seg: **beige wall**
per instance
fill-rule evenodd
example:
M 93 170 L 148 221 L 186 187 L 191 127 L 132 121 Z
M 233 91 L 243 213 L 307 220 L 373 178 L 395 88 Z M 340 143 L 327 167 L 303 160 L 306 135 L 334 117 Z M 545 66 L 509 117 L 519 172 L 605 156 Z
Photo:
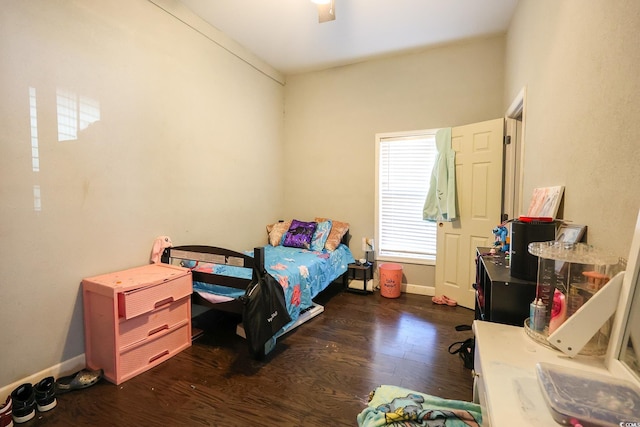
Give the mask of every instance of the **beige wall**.
M 170 14 L 147 1 L 89 0 L 61 2 L 10 0 L 0 10 L 0 229 L 2 350 L 0 354 L 0 385 L 8 384 L 84 353 L 80 281 L 84 277 L 146 263 L 153 238 L 166 233 L 177 243 L 203 243 L 245 249 L 264 242 L 264 224 L 276 218 L 330 216 L 351 222 L 355 256 L 360 256 L 359 238 L 373 235 L 374 141 L 375 133 L 459 125 L 500 117 L 522 87 L 527 86 L 525 193 L 540 185 L 566 185 L 564 217 L 589 225 L 589 240 L 626 256 L 640 200 L 637 135 L 640 130 L 638 92 L 640 5 L 634 1 L 580 1 L 522 0 L 506 39 L 497 37 L 467 42 L 407 55 L 289 77 L 284 90 L 277 73 L 256 61 L 236 46 L 229 49 L 223 36 L 185 26 Z M 80 134 L 77 141 L 57 142 L 55 92 L 61 87 L 100 102 L 101 121 Z M 39 172 L 33 172 L 28 88 L 36 90 Z M 420 285 L 433 285 L 433 268 L 406 266 L 407 281 Z M 33 190 L 40 186 L 43 210 L 35 212 Z
M 0 308 L 0 387 L 84 353 L 80 282 L 82 278 L 147 263 L 153 240 L 158 235 L 171 235 L 175 244 L 212 244 L 244 250 L 265 242 L 264 224 L 280 215 L 283 202 L 280 156 L 283 137 L 283 86 L 272 78 L 268 66 L 265 74 L 223 48 L 153 4 L 142 0 L 85 0 L 59 2 L 22 0 L 3 2 L 0 14 L 0 254 L 2 261 Z M 76 141 L 57 142 L 56 89 L 64 89 L 99 102 L 101 120 L 82 132 Z M 29 88 L 35 89 L 37 108 L 37 140 L 40 171 L 32 170 Z M 42 210 L 34 211 L 34 188 L 40 186 Z
M 638 99 L 640 84 L 638 73 L 640 66 L 640 2 L 633 0 L 619 1 L 595 0 L 587 2 L 576 0 L 521 0 L 509 31 L 507 40 L 505 105 L 509 103 L 522 87 L 526 86 L 524 194 L 528 198 L 536 186 L 565 185 L 564 218 L 588 226 L 588 242 L 597 246 L 609 249 L 619 256 L 627 257 L 640 202 L 640 103 Z
M 311 220 L 314 216 L 326 216 L 350 222 L 352 239 L 351 247 L 356 258 L 361 258 L 361 237 L 374 235 L 375 133 L 457 126 L 497 118 L 503 116 L 504 37 L 497 36 L 431 49 L 418 53 L 377 60 L 316 72 L 287 77 L 285 89 L 285 211 L 288 216 Z M 406 283 L 433 287 L 433 266 L 405 266 L 404 270 Z

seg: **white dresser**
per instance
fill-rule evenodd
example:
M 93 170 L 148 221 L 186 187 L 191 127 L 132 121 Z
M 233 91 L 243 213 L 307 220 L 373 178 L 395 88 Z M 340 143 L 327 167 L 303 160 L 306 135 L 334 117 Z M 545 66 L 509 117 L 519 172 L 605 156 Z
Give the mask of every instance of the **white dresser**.
M 524 328 L 477 320 L 472 324 L 475 335 L 475 346 L 474 367 L 475 371 L 474 400 L 482 405 L 483 426 L 504 427 L 530 427 L 561 426 L 553 418 L 547 406 L 537 381 L 536 366 L 537 362 L 545 362 L 577 369 L 585 370 L 604 375 L 611 375 L 605 368 L 603 357 L 578 356 L 572 359 L 560 352 L 541 345 L 526 335 Z

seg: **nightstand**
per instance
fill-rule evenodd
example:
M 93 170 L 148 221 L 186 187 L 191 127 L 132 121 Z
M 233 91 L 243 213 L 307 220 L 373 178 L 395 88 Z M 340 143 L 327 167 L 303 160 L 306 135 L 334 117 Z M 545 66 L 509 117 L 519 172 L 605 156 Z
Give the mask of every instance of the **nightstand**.
M 373 280 L 374 263 L 368 262 L 363 264 L 357 263 L 352 263 L 348 265 L 348 279 L 346 283 L 345 290 L 356 293 L 365 294 L 369 294 L 373 293 L 373 285 L 371 290 L 367 290 L 367 284 L 369 280 Z M 359 274 L 357 273 L 361 272 L 360 274 L 363 280 L 363 290 L 351 288 L 348 286 L 350 279 L 356 279 Z

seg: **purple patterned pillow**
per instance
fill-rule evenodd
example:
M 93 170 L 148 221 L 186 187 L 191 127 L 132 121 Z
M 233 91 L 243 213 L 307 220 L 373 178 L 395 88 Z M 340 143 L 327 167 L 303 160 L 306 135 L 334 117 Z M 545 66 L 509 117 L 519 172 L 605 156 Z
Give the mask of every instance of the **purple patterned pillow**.
M 303 222 L 294 219 L 285 236 L 283 246 L 299 248 L 309 249 L 313 235 L 317 226 L 317 222 Z

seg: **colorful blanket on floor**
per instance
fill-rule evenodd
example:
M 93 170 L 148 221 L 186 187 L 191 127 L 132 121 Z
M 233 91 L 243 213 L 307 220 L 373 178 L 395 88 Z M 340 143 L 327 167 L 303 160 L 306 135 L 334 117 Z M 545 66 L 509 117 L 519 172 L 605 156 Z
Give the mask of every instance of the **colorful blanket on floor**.
M 399 427 L 421 426 L 436 427 L 479 427 L 482 423 L 482 416 L 480 406 L 474 403 L 463 401 L 445 399 L 414 391 L 400 387 L 388 385 L 381 385 L 370 393 L 368 406 L 357 416 L 358 427 L 394 426 Z

